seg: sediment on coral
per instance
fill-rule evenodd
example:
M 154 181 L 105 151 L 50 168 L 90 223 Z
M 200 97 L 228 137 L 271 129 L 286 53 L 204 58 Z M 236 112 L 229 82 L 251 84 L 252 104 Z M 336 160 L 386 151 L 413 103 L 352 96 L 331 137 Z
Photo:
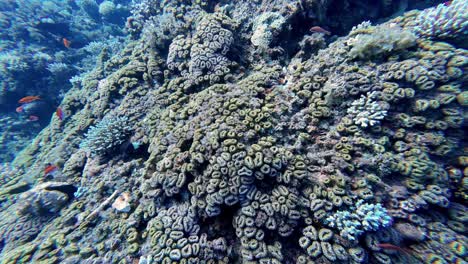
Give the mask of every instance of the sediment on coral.
M 413 20 L 431 10 L 410 11 L 380 24 L 361 23 L 341 38 L 294 28 L 305 15 L 327 16 L 328 4 L 319 5 L 316 1 L 240 1 L 236 5 L 222 1 L 146 1 L 135 3 L 127 27 L 133 38 L 119 54 L 110 58 L 103 55 L 98 66 L 78 80 L 64 98 L 61 109 L 68 115 L 66 123 L 56 117 L 9 167 L 1 167 L 8 175 L 0 188 L 2 249 L 0 259 L 5 262 L 64 263 L 424 263 L 454 263 L 466 261 L 467 156 L 465 150 L 466 68 L 468 64 L 468 52 L 461 47 L 415 32 Z M 93 1 L 82 1 L 81 7 L 96 16 L 100 13 Z M 167 26 L 174 22 L 174 32 L 160 39 Z M 287 45 L 281 38 L 289 32 L 296 34 Z M 378 1 L 391 7 L 393 1 Z M 67 191 L 52 186 L 67 185 Z M 330 21 L 323 16 L 313 21 Z

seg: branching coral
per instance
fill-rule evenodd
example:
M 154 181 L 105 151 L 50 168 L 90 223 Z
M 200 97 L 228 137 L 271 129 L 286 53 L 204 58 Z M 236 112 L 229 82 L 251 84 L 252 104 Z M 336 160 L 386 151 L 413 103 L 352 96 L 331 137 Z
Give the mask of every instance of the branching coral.
M 80 143 L 80 148 L 90 152 L 92 156 L 93 155 L 99 155 L 104 154 L 115 147 L 121 145 L 126 139 L 131 129 L 127 121 L 128 121 L 127 117 L 117 117 L 107 116 L 100 122 L 95 126 L 91 127 L 85 136 L 86 138 Z
M 366 203 L 362 200 L 359 200 L 355 206 L 351 207 L 349 211 L 338 211 L 326 218 L 325 222 L 328 226 L 339 229 L 341 236 L 350 240 L 355 240 L 366 231 L 376 231 L 382 227 L 386 227 L 390 225 L 392 221 L 392 219 L 387 213 L 386 209 L 380 204 L 372 204 Z
M 378 93 L 372 92 L 365 96 L 361 96 L 361 98 L 352 102 L 351 108 L 348 108 L 347 112 L 353 116 L 353 120 L 355 124 L 360 126 L 364 128 L 369 126 L 373 126 L 379 124 L 382 119 L 384 119 L 387 114 L 387 110 L 389 106 L 387 103 L 382 101 L 378 102 L 374 99 Z

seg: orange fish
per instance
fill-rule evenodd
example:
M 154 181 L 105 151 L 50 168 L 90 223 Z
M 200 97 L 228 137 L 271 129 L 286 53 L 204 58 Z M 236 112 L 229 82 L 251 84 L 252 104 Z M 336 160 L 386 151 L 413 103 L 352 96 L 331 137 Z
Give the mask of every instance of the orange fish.
M 27 96 L 22 98 L 17 102 L 21 104 L 28 103 L 38 100 L 42 99 L 38 96 Z
M 34 115 L 30 115 L 28 119 L 30 121 L 34 121 L 32 122 L 37 121 L 39 120 L 39 117 Z
M 332 34 L 331 33 L 331 32 L 326 30 L 319 26 L 315 26 L 311 28 L 310 27 L 310 32 L 317 33 L 322 33 L 328 35 Z
M 44 175 L 46 176 L 55 171 L 59 168 L 58 167 L 52 164 L 48 164 L 45 168 L 44 171 Z
M 62 39 L 63 45 L 67 48 L 69 49 L 71 45 L 71 41 L 67 40 L 69 39 L 63 38 Z
M 61 108 L 59 106 L 56 110 L 56 116 L 60 119 L 58 120 L 63 120 L 64 116 L 64 114 Z
M 19 113 L 23 112 L 23 106 L 20 106 L 16 108 L 16 112 Z

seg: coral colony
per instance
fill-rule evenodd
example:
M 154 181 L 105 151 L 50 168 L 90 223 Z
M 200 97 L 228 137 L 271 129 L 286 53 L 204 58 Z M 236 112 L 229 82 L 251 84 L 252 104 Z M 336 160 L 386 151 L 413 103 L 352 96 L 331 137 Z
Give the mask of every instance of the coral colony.
M 391 223 L 391 218 L 387 213 L 386 209 L 380 204 L 370 204 L 366 203 L 362 200 L 359 200 L 356 204 L 356 206 L 351 206 L 349 211 L 338 211 L 326 218 L 325 222 L 329 227 L 340 229 L 340 236 L 350 240 L 354 240 L 366 231 L 376 231 L 383 227 L 388 227 Z
M 468 155 L 466 151 L 467 69 L 468 1 L 458 0 L 437 4 L 432 1 L 361 1 L 353 0 L 333 1 L 297 0 L 224 1 L 202 0 L 107 0 L 51 1 L 21 0 L 0 2 L 0 99 L 2 116 L 0 162 L 0 263 L 194 263 L 256 263 L 267 264 L 294 263 L 467 263 Z

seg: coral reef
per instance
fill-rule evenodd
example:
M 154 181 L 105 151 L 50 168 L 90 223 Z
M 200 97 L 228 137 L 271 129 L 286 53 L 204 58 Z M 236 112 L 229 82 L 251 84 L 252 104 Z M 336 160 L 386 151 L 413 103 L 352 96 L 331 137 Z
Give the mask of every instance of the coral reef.
M 75 77 L 60 106 L 67 118 L 53 117 L 32 143 L 22 150 L 11 164 L 0 168 L 7 174 L 0 187 L 1 223 L 0 260 L 6 263 L 425 263 L 463 263 L 467 261 L 466 248 L 467 201 L 468 177 L 465 132 L 467 50 L 453 42 L 444 42 L 417 32 L 412 21 L 432 9 L 411 11 L 374 26 L 364 23 L 351 30 L 369 10 L 379 15 L 382 5 L 391 10 L 406 1 L 376 1 L 380 7 L 359 5 L 357 1 L 344 1 L 342 10 L 333 10 L 329 1 L 226 1 L 144 0 L 134 2 L 126 26 L 131 38 L 115 56 L 109 56 L 110 43 L 99 54 L 95 69 Z M 97 21 L 103 19 L 96 1 L 78 1 L 81 10 Z M 340 37 L 310 32 L 310 26 L 322 26 L 333 35 L 345 28 L 352 31 Z M 347 12 L 356 12 L 354 19 L 346 16 Z M 47 174 L 50 165 L 57 171 Z M 165 34 L 172 24 L 175 31 Z
M 351 58 L 367 59 L 371 58 L 380 57 L 393 53 L 396 51 L 401 51 L 413 46 L 416 45 L 416 36 L 411 31 L 402 29 L 402 28 L 395 24 L 386 24 L 374 27 L 370 27 L 369 23 L 365 22 L 355 27 L 351 32 L 350 35 L 355 37 L 350 38 L 347 42 L 352 48 L 348 53 Z
M 468 30 L 468 14 L 465 12 L 468 7 L 468 2 L 461 0 L 455 0 L 446 4 L 440 4 L 435 7 L 427 9 L 417 15 L 412 22 L 413 29 L 418 35 L 430 38 L 442 38 L 440 39 L 449 38 L 466 37 Z
M 12 117 L 12 121 L 1 123 L 4 130 L 16 137 L 18 146 L 23 146 L 29 143 L 39 130 L 47 125 L 53 112 L 63 98 L 63 96 L 72 86 L 69 80 L 73 75 L 78 76 L 93 69 L 102 47 L 97 54 L 90 54 L 86 44 L 91 42 L 100 43 L 104 46 L 111 46 L 107 52 L 109 56 L 114 55 L 122 48 L 125 39 L 123 27 L 129 12 L 125 4 L 131 1 L 105 1 L 101 5 L 114 7 L 114 9 L 104 8 L 102 16 L 98 11 L 98 7 L 95 1 L 68 1 L 52 0 L 47 2 L 34 0 L 21 0 L 17 1 L 3 1 L 0 5 L 0 24 L 3 29 L 0 33 L 1 40 L 0 47 L 0 113 L 4 116 Z M 39 109 L 29 109 L 28 113 L 22 112 L 16 114 L 15 109 L 20 98 L 32 95 L 37 95 L 41 97 L 43 106 Z M 19 149 L 8 144 L 0 152 L 0 162 L 8 162 Z M 27 127 L 37 120 L 30 131 L 21 127 Z M 29 116 L 34 116 L 32 121 Z
M 285 18 L 281 16 L 281 15 L 277 13 L 268 12 L 264 13 L 257 17 L 253 24 L 253 31 L 251 39 L 252 45 L 260 47 L 264 49 L 268 49 L 272 40 L 274 35 L 278 35 L 281 31 L 283 26 L 285 23 Z

